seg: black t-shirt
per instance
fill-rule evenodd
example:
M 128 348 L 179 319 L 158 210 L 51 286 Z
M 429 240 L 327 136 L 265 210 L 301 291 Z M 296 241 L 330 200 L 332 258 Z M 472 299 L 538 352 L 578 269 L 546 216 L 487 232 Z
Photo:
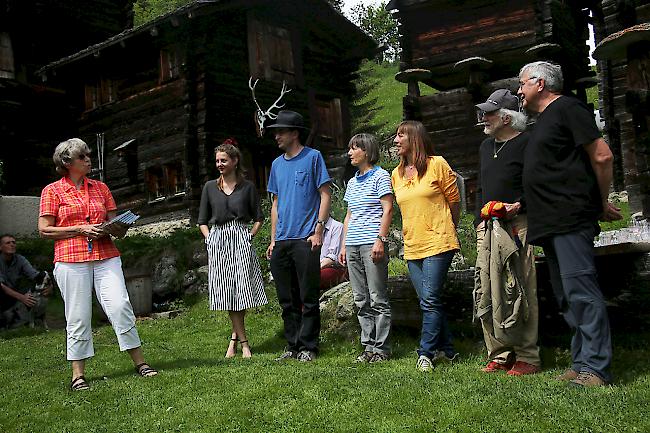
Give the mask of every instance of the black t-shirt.
M 476 199 L 475 225 L 480 224 L 480 211 L 482 206 L 489 201 L 494 200 L 510 203 L 519 201 L 522 206 L 520 213 L 526 213 L 526 206 L 523 193 L 522 176 L 524 160 L 524 151 L 529 139 L 529 132 L 524 132 L 506 142 L 497 142 L 491 137 L 484 140 L 481 144 L 479 152 L 480 162 L 478 185 Z M 493 157 L 497 151 L 497 158 Z
M 598 184 L 588 156 L 583 146 L 591 143 L 601 136 L 598 130 L 592 113 L 585 104 L 573 97 L 563 96 L 553 102 L 540 114 L 531 134 L 526 149 L 524 162 L 523 185 L 528 208 L 528 239 L 532 244 L 548 236 L 571 232 L 596 225 L 602 206 Z
M 211 180 L 205 183 L 203 188 L 199 211 L 198 224 L 201 225 L 223 224 L 230 221 L 237 220 L 246 223 L 252 221 L 263 221 L 264 217 L 260 205 L 259 195 L 254 184 L 247 180 L 238 183 L 232 193 L 228 195 L 218 188 L 217 184 L 217 180 Z

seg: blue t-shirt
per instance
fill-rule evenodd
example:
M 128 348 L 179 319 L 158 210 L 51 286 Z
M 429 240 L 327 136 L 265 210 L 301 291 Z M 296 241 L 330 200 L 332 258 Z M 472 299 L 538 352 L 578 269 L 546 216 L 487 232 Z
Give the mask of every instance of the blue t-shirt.
M 331 181 L 321 152 L 305 146 L 299 154 L 290 159 L 286 159 L 284 154 L 278 157 L 273 161 L 268 182 L 267 190 L 278 197 L 277 209 L 278 215 L 275 236 L 275 241 L 294 239 L 305 239 L 313 233 L 317 221 L 320 204 L 320 194 L 318 188 Z
M 356 246 L 374 243 L 379 233 L 381 220 L 383 213 L 380 198 L 392 192 L 390 176 L 387 171 L 380 167 L 375 167 L 362 175 L 356 174 L 348 183 L 344 198 L 348 204 L 348 208 L 351 213 L 345 242 L 345 246 Z

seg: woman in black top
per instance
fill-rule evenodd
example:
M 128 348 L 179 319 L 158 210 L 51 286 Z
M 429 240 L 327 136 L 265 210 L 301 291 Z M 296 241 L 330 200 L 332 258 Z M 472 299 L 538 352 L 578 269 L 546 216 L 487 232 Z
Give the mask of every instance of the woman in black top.
M 251 243 L 252 238 L 260 229 L 263 219 L 258 193 L 254 185 L 244 177 L 245 171 L 241 164 L 241 153 L 237 147 L 227 141 L 215 149 L 216 166 L 221 175 L 218 179 L 209 181 L 203 187 L 198 222 L 207 246 L 209 275 L 208 277 L 210 310 L 227 310 L 232 323 L 232 335 L 225 358 L 233 358 L 237 350 L 237 343 L 241 342 L 243 358 L 251 358 L 251 353 L 247 338 L 244 323 L 246 309 L 256 307 L 267 303 L 259 262 Z M 247 224 L 251 221 L 255 221 L 250 231 Z

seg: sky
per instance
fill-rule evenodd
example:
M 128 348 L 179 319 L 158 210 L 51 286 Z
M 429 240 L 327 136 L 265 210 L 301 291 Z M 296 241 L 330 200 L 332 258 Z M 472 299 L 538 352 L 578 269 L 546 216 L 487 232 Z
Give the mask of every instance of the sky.
M 353 7 L 360 3 L 362 3 L 366 5 L 376 5 L 380 3 L 382 1 L 378 0 L 344 0 L 344 2 L 343 11 L 346 16 L 349 16 L 349 13 Z

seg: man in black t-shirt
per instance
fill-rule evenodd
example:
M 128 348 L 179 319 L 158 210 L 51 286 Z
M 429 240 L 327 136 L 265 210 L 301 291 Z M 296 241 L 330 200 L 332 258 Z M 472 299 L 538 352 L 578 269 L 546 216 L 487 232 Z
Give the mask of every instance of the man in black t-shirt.
M 523 97 L 523 106 L 530 113 L 540 113 L 525 151 L 523 183 L 528 210 L 528 242 L 544 247 L 553 289 L 565 319 L 574 332 L 571 345 L 573 366 L 557 378 L 579 386 L 601 386 L 611 381 L 609 370 L 612 356 L 610 329 L 603 296 L 598 285 L 593 254 L 593 238 L 599 231 L 598 220 L 611 221 L 621 218 L 620 210 L 607 201 L 612 178 L 613 156 L 607 143 L 601 138 L 592 113 L 584 103 L 572 97 L 561 95 L 563 81 L 561 67 L 547 62 L 533 62 L 521 68 L 518 94 Z
M 522 294 L 512 315 L 507 316 L 507 323 L 499 323 L 498 312 L 508 310 L 510 299 L 503 284 L 493 283 L 488 287 L 482 287 L 478 277 L 476 288 L 477 299 L 484 296 L 489 297 L 492 308 L 480 316 L 489 362 L 482 370 L 487 373 L 506 371 L 508 375 L 515 376 L 538 373 L 541 365 L 537 343 L 538 335 L 538 309 L 536 276 L 533 249 L 527 242 L 527 216 L 522 184 L 522 176 L 525 148 L 528 141 L 528 133 L 524 132 L 527 124 L 527 116 L 519 111 L 519 99 L 507 89 L 498 89 L 489 96 L 486 102 L 477 105 L 479 119 L 484 125 L 484 132 L 490 137 L 483 141 L 480 147 L 480 165 L 477 195 L 477 214 L 475 220 L 477 227 L 477 246 L 480 252 L 483 239 L 491 233 L 480 217 L 480 208 L 490 201 L 499 201 L 505 204 L 507 214 L 501 225 L 510 235 L 517 246 L 516 268 Z M 490 264 L 477 262 L 477 272 L 490 274 Z M 491 274 L 488 281 L 503 281 Z

